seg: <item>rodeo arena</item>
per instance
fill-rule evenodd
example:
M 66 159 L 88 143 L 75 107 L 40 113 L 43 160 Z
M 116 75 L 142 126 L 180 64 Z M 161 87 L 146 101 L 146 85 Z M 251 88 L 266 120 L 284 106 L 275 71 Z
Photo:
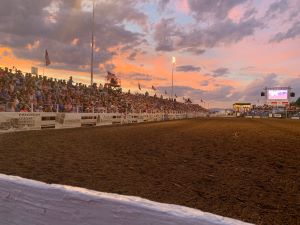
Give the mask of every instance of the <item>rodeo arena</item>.
M 105 85 L 89 85 L 75 83 L 71 76 L 68 81 L 55 79 L 30 73 L 23 73 L 16 69 L 0 68 L 0 75 L 0 219 L 0 224 L 6 225 L 17 224 L 89 224 L 131 224 L 189 224 L 193 225 L 266 224 L 299 224 L 299 159 L 300 133 L 299 108 L 289 103 L 295 95 L 290 87 L 265 88 L 259 95 L 265 100 L 262 106 L 253 105 L 249 103 L 235 103 L 232 109 L 219 112 L 212 112 L 186 98 L 184 102 L 177 102 L 175 98 L 166 98 L 162 96 L 126 92 L 122 92 L 120 81 L 115 74 L 108 72 Z
M 75 83 L 71 76 L 68 80 L 56 79 L 39 74 L 37 67 L 32 67 L 31 74 L 14 68 L 0 67 L 0 225 L 251 225 L 300 225 L 300 153 L 300 106 L 295 103 L 295 94 L 292 87 L 265 87 L 257 95 L 258 101 L 254 103 L 246 102 L 236 102 L 231 109 L 217 110 L 207 108 L 195 103 L 200 100 L 184 96 L 177 97 L 173 88 L 173 73 L 175 62 L 173 57 L 172 78 L 172 92 L 171 96 L 152 85 L 150 93 L 138 84 L 139 93 L 123 92 L 119 76 L 108 70 L 103 84 L 93 83 L 94 30 L 91 45 L 91 84 Z M 47 49 L 45 55 L 45 67 L 51 64 Z M 93 25 L 94 23 L 94 8 L 93 4 Z

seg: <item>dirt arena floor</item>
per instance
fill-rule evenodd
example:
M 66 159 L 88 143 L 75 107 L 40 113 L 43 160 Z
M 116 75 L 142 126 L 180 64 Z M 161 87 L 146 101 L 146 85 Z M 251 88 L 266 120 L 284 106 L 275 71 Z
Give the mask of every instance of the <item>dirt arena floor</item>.
M 133 125 L 63 130 L 35 131 L 0 135 L 0 173 L 19 176 L 51 183 L 56 183 L 82 187 L 107 192 L 138 196 L 160 202 L 178 204 L 225 216 L 261 225 L 296 225 L 300 223 L 300 121 L 284 120 L 252 120 L 232 118 L 213 118 Z

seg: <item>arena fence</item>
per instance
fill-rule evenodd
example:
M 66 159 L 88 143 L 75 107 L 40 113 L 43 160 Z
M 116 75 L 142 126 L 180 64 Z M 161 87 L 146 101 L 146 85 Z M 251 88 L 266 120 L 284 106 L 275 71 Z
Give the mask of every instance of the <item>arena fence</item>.
M 283 111 L 270 110 L 267 110 L 263 111 L 255 111 L 242 114 L 237 113 L 236 116 L 239 117 L 244 116 L 242 117 L 249 118 L 274 118 L 293 119 L 300 119 L 300 112 L 299 110 Z
M 236 220 L 219 216 L 193 209 L 181 206 L 157 203 L 137 197 L 123 196 L 114 194 L 102 193 L 74 187 L 60 185 L 46 184 L 41 182 L 10 176 L 0 174 L 0 215 L 1 225 L 10 225 L 14 224 L 23 225 L 37 225 L 48 224 L 71 225 L 105 225 L 109 224 L 118 225 L 154 225 L 183 225 L 245 225 L 249 224 Z
M 47 113 L 43 112 L 39 113 L 35 112 L 24 113 L 6 112 L 0 112 L 0 132 L 26 131 L 27 130 L 55 129 L 60 129 L 81 127 L 94 126 L 100 126 L 116 124 L 123 124 L 138 123 L 156 121 L 162 121 L 184 119 L 190 118 L 205 117 L 207 113 L 201 113 L 197 112 L 191 113 L 167 113 L 169 114 L 161 113 L 130 113 L 126 114 L 116 113 Z
M 263 110 L 257 110 L 259 111 L 254 111 L 242 113 L 236 112 L 235 114 L 234 112 L 228 113 L 222 113 L 224 112 L 218 113 L 212 113 L 208 116 L 213 117 L 240 117 L 256 119 L 263 118 L 274 118 L 287 119 L 300 120 L 300 110 L 279 111 L 273 110 L 267 110 L 261 111 Z

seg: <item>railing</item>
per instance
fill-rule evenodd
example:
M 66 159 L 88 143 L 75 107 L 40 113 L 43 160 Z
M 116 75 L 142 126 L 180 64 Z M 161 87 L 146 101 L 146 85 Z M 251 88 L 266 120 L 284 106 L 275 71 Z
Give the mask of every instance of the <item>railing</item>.
M 300 109 L 296 109 L 290 110 L 292 109 L 288 109 L 280 110 L 275 109 L 271 110 L 261 110 L 251 111 L 243 113 L 236 113 L 235 115 L 239 117 L 245 117 L 249 118 L 253 117 L 258 118 L 274 118 L 272 117 L 279 118 L 288 118 L 300 117 Z
M 116 107 L 91 106 L 85 106 L 82 104 L 78 105 L 74 104 L 44 104 L 40 105 L 40 104 L 21 105 L 21 106 L 12 102 L 0 102 L 0 112 L 45 112 L 68 113 L 122 113 L 153 113 L 151 114 L 158 113 L 167 113 L 178 114 L 189 113 L 184 111 L 170 110 L 142 110 L 134 108 L 132 109 L 124 109 L 120 110 Z

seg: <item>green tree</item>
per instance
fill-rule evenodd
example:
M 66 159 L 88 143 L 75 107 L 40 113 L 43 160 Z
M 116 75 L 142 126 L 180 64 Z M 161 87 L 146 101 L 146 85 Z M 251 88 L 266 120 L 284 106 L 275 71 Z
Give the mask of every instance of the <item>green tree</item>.
M 300 106 L 300 96 L 295 103 L 297 106 Z

